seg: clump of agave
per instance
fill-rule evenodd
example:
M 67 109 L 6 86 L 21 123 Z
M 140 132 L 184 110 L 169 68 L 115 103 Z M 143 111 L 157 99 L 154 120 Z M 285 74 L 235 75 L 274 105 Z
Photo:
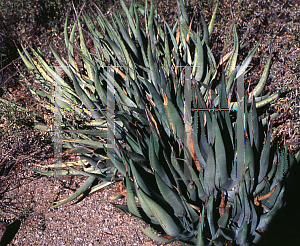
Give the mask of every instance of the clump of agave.
M 222 245 L 228 241 L 234 241 L 240 245 L 258 242 L 263 231 L 267 229 L 270 221 L 283 204 L 284 185 L 281 183 L 296 159 L 288 155 L 287 147 L 280 151 L 277 143 L 271 144 L 271 127 L 266 119 L 259 121 L 255 108 L 264 106 L 276 98 L 278 94 L 261 96 L 270 66 L 270 58 L 258 84 L 246 97 L 235 92 L 235 83 L 245 72 L 259 44 L 254 47 L 241 65 L 237 67 L 237 58 L 240 44 L 233 26 L 234 48 L 217 63 L 210 49 L 210 39 L 216 14 L 216 7 L 209 25 L 202 18 L 202 32 L 191 30 L 191 23 L 181 0 L 179 4 L 180 16 L 174 27 L 159 23 L 152 4 L 144 7 L 131 2 L 129 10 L 121 0 L 124 12 L 115 15 L 110 24 L 98 8 L 94 15 L 80 15 L 73 26 L 70 37 L 67 30 L 69 23 L 65 23 L 65 40 L 69 58 L 64 59 L 51 47 L 57 63 L 52 65 L 44 59 L 41 53 L 33 50 L 34 60 L 24 48 L 25 55 L 20 54 L 28 69 L 34 72 L 41 85 L 40 89 L 29 86 L 32 92 L 46 108 L 55 111 L 54 101 L 63 115 L 63 140 L 68 151 L 80 157 L 82 168 L 55 171 L 56 175 L 85 175 L 89 178 L 72 196 L 58 203 L 54 207 L 72 200 L 87 191 L 91 193 L 121 179 L 127 190 L 127 205 L 116 207 L 137 217 L 150 225 L 149 229 L 140 228 L 150 237 L 158 241 L 179 241 L 195 245 Z M 80 16 L 84 19 L 93 41 L 93 53 L 86 46 Z M 81 128 L 67 119 L 68 112 L 62 110 L 70 110 L 81 119 L 87 119 Z M 64 79 L 54 68 L 59 65 L 69 79 Z M 59 100 L 52 98 L 58 85 L 61 91 Z M 140 27 L 139 14 L 145 18 L 145 28 Z M 75 43 L 76 29 L 79 34 L 80 48 Z M 43 174 L 53 176 L 54 172 L 38 170 Z M 232 93 L 236 94 L 236 102 L 231 101 Z M 112 143 L 114 152 L 108 151 Z M 139 200 L 140 206 L 136 205 L 135 198 Z M 103 181 L 95 185 L 96 180 Z M 42 101 L 45 97 L 49 102 Z
M 195 154 L 193 162 L 189 162 L 187 156 L 192 156 L 192 152 L 181 145 L 190 146 L 175 133 L 168 135 L 163 126 L 159 122 L 162 118 L 151 118 L 151 130 L 148 156 L 150 168 L 143 167 L 127 155 L 127 149 L 122 149 L 122 158 L 126 168 L 127 206 L 115 205 L 119 208 L 145 221 L 161 234 L 172 237 L 169 242 L 177 240 L 195 245 L 222 245 L 229 241 L 233 241 L 240 245 L 246 245 L 258 242 L 263 231 L 267 230 L 270 223 L 276 213 L 283 205 L 283 196 L 285 189 L 282 182 L 288 171 L 295 162 L 294 158 L 288 155 L 287 149 L 279 151 L 277 144 L 271 144 L 271 127 L 264 132 L 260 123 L 257 118 L 255 102 L 253 101 L 250 109 L 238 107 L 237 114 L 240 120 L 234 121 L 230 120 L 230 111 L 206 111 L 207 108 L 198 88 L 192 89 L 194 106 L 205 111 L 195 111 L 193 115 L 194 119 L 192 124 L 193 134 L 193 150 Z M 164 242 L 166 237 L 158 237 L 154 230 L 149 229 L 144 232 L 149 236 L 158 241 Z M 226 109 L 227 100 L 225 90 L 223 85 L 221 97 L 222 109 Z M 138 199 L 141 206 L 136 206 L 135 195 Z M 243 141 L 239 143 L 239 139 L 241 132 L 243 136 Z M 245 112 L 245 122 L 241 120 Z M 172 118 L 169 123 L 176 123 Z

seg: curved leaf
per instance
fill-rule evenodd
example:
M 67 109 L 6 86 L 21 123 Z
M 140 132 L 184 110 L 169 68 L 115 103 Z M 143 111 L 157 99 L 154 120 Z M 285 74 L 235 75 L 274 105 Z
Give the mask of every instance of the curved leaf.
M 89 177 L 81 187 L 75 191 L 72 195 L 67 198 L 60 201 L 55 204 L 54 206 L 50 207 L 50 209 L 53 208 L 60 206 L 73 200 L 85 192 L 90 186 L 94 181 L 95 179 L 95 177 Z

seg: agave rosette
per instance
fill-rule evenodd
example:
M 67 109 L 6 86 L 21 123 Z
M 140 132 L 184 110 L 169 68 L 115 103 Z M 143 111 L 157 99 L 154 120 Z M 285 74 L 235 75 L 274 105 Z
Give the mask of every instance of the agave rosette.
M 30 88 L 37 99 L 46 98 L 45 107 L 55 111 L 54 103 L 55 88 L 61 88 L 60 98 L 55 100 L 60 109 L 70 110 L 84 120 L 82 128 L 68 120 L 67 115 L 63 120 L 63 140 L 69 152 L 77 153 L 80 158 L 82 168 L 56 171 L 56 175 L 85 175 L 89 178 L 71 197 L 56 204 L 57 206 L 76 198 L 87 190 L 91 193 L 118 180 L 123 180 L 127 190 L 127 206 L 116 206 L 149 223 L 153 229 L 175 240 L 199 245 L 214 244 L 218 245 L 231 240 L 241 244 L 259 240 L 260 232 L 266 230 L 270 220 L 283 203 L 282 196 L 285 188 L 281 183 L 295 159 L 270 142 L 271 128 L 267 126 L 268 120 L 258 121 L 256 110 L 278 97 L 278 93 L 259 97 L 266 82 L 271 60 L 269 59 L 259 83 L 242 102 L 229 100 L 236 80 L 245 73 L 259 44 L 252 49 L 246 59 L 237 67 L 237 58 L 240 44 L 235 27 L 233 27 L 234 49 L 217 63 L 210 49 L 210 39 L 216 14 L 217 7 L 208 26 L 202 18 L 202 33 L 191 30 L 191 23 L 181 0 L 179 4 L 180 18 L 172 28 L 166 23 L 159 23 L 152 4 L 144 7 L 131 2 L 129 10 L 122 0 L 123 13 L 114 14 L 110 23 L 97 8 L 94 15 L 79 15 L 69 34 L 67 20 L 65 26 L 65 41 L 69 57 L 65 60 L 51 47 L 56 63 L 69 79 L 64 79 L 40 53 L 32 50 L 35 60 L 24 49 L 25 55 L 20 54 L 28 69 L 34 72 L 41 85 L 40 89 Z M 87 47 L 81 21 L 82 16 L 93 42 L 93 53 Z M 235 127 L 245 127 L 243 148 L 237 146 Z M 187 119 L 185 92 L 190 81 L 191 121 Z M 107 109 L 111 99 L 114 94 L 114 128 L 110 128 L 111 117 Z M 115 154 L 110 154 L 105 136 L 111 136 L 114 132 Z M 158 241 L 166 241 L 151 229 L 144 230 L 147 235 Z M 236 120 L 243 111 L 245 115 L 245 122 Z M 78 31 L 80 47 L 75 45 L 76 30 Z M 140 26 L 139 14 L 145 19 L 144 28 Z M 113 166 L 107 166 L 107 159 L 113 160 Z M 55 173 L 38 170 L 42 174 L 51 175 Z M 95 180 L 104 180 L 94 187 Z M 135 196 L 139 200 L 141 208 L 135 202 Z M 219 206 L 219 214 L 213 212 Z M 74 57 L 80 57 L 81 63 Z
M 236 120 L 229 115 L 233 114 L 228 110 L 225 86 L 221 86 L 222 93 L 221 98 L 222 111 L 216 109 L 209 111 L 198 86 L 192 89 L 194 106 L 203 110 L 193 111 L 192 133 L 193 143 L 191 147 L 187 137 L 182 138 L 181 132 L 174 129 L 169 133 L 165 131 L 162 122 L 162 118 L 149 117 L 151 130 L 148 156 L 150 168 L 144 167 L 126 155 L 127 149 L 122 149 L 122 158 L 126 168 L 126 175 L 125 184 L 127 191 L 127 205 L 115 205 L 116 207 L 141 219 L 151 226 L 147 229 L 141 228 L 150 237 L 157 241 L 164 242 L 180 241 L 192 245 L 223 245 L 227 242 L 233 241 L 239 245 L 247 245 L 251 243 L 258 243 L 276 213 L 282 207 L 284 202 L 283 197 L 285 189 L 283 181 L 296 160 L 288 154 L 288 149 L 280 150 L 277 143 L 271 143 L 271 125 L 263 127 L 257 116 L 255 103 L 253 99 L 251 106 L 247 108 L 247 103 L 242 102 L 244 110 L 239 106 L 237 110 L 237 118 L 245 114 L 245 122 Z M 181 124 L 183 130 L 185 123 L 179 118 L 170 116 L 170 123 L 177 126 Z M 244 138 L 242 142 L 238 142 L 238 137 L 242 134 Z M 140 203 L 140 207 L 136 204 L 135 196 Z M 166 103 L 163 108 L 168 111 Z

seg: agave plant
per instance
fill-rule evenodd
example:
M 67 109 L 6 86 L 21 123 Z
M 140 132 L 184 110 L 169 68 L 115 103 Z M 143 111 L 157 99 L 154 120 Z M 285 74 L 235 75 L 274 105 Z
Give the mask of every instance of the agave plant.
M 111 24 L 97 8 L 94 15 L 79 14 L 69 37 L 67 20 L 65 26 L 65 40 L 69 58 L 65 59 L 51 49 L 56 59 L 56 64 L 51 64 L 44 59 L 41 53 L 33 50 L 34 58 L 24 49 L 25 55 L 20 54 L 28 69 L 34 73 L 40 84 L 40 90 L 29 85 L 33 94 L 47 108 L 54 111 L 57 105 L 63 117 L 63 140 L 68 151 L 80 157 L 82 167 L 55 171 L 56 175 L 85 175 L 89 178 L 72 196 L 58 203 L 54 207 L 73 200 L 87 190 L 91 193 L 121 179 L 127 190 L 127 205 L 117 207 L 145 221 L 156 231 L 175 240 L 200 245 L 218 245 L 231 240 L 241 244 L 258 241 L 261 232 L 265 230 L 275 212 L 282 206 L 284 187 L 281 182 L 295 160 L 287 154 L 287 149 L 283 152 L 270 142 L 271 128 L 267 124 L 269 120 L 258 121 L 256 110 L 278 97 L 278 93 L 259 97 L 266 82 L 271 60 L 269 59 L 258 85 L 243 99 L 236 94 L 237 101 L 232 101 L 236 80 L 244 74 L 259 44 L 253 48 L 246 59 L 237 67 L 237 59 L 240 43 L 233 25 L 234 49 L 217 63 L 210 49 L 210 39 L 216 14 L 217 6 L 208 26 L 202 18 L 202 33 L 191 30 L 191 23 L 181 0 L 179 4 L 180 16 L 173 29 L 166 23 L 159 23 L 152 4 L 144 7 L 132 2 L 129 9 L 121 0 L 124 13 L 114 14 Z M 93 53 L 87 47 L 81 21 L 81 15 L 93 41 Z M 81 119 L 86 119 L 81 126 L 68 120 L 69 110 Z M 149 229 L 143 231 L 157 241 L 167 241 Z M 235 128 L 242 129 L 242 144 L 236 144 L 237 134 Z M 145 17 L 145 28 L 141 27 L 138 15 Z M 54 68 L 59 66 L 68 78 L 64 78 Z M 80 47 L 76 46 L 75 31 L 78 30 Z M 55 91 L 61 88 L 60 99 L 54 99 Z M 54 172 L 36 170 L 44 175 L 54 175 Z M 109 144 L 114 143 L 114 152 L 109 152 Z M 263 133 L 263 125 L 268 128 L 265 139 Z M 141 208 L 135 202 L 135 196 L 139 200 Z M 103 181 L 92 187 L 96 180 Z M 244 112 L 246 120 L 240 120 Z M 81 62 L 74 57 L 80 57 Z
M 287 153 L 287 145 L 284 150 L 279 150 L 278 144 L 271 142 L 271 126 L 263 131 L 262 122 L 258 121 L 254 99 L 250 108 L 245 107 L 245 111 L 238 107 L 237 116 L 240 120 L 230 119 L 230 111 L 208 110 L 198 87 L 194 87 L 192 91 L 194 104 L 205 111 L 194 111 L 193 116 L 193 149 L 195 154 L 191 163 L 186 156 L 193 156 L 186 141 L 178 142 L 179 135 L 175 133 L 168 135 L 160 121 L 152 116 L 150 120 L 151 130 L 148 155 L 150 168 L 141 167 L 139 163 L 131 159 L 126 149 L 122 149 L 122 158 L 126 168 L 127 205 L 114 205 L 119 209 L 133 215 L 151 225 L 148 229 L 140 228 L 152 239 L 162 242 L 170 242 L 178 240 L 191 245 L 223 245 L 228 242 L 234 242 L 238 245 L 246 245 L 259 242 L 263 233 L 268 227 L 275 214 L 283 205 L 283 196 L 285 189 L 283 180 L 296 160 Z M 226 109 L 227 97 L 223 85 L 221 97 L 222 109 Z M 140 207 L 135 203 L 135 196 L 140 203 Z M 243 138 L 242 142 L 238 140 L 242 133 Z M 241 120 L 245 112 L 245 122 Z

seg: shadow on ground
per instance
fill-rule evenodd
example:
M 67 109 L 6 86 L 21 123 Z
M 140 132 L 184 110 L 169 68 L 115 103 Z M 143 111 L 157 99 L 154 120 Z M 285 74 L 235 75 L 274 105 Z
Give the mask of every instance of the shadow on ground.
M 17 220 L 12 223 L 8 225 L 7 226 L 6 230 L 1 240 L 0 245 L 1 246 L 5 246 L 9 244 L 12 240 L 18 231 L 20 227 L 21 223 L 20 220 Z
M 296 162 L 291 169 L 289 174 L 286 180 L 286 191 L 284 197 L 284 206 L 275 216 L 275 217 L 270 224 L 268 231 L 265 232 L 263 237 L 258 245 L 274 246 L 293 245 L 300 245 L 300 211 L 299 207 L 300 201 L 299 193 L 300 189 L 300 160 L 297 164 Z

